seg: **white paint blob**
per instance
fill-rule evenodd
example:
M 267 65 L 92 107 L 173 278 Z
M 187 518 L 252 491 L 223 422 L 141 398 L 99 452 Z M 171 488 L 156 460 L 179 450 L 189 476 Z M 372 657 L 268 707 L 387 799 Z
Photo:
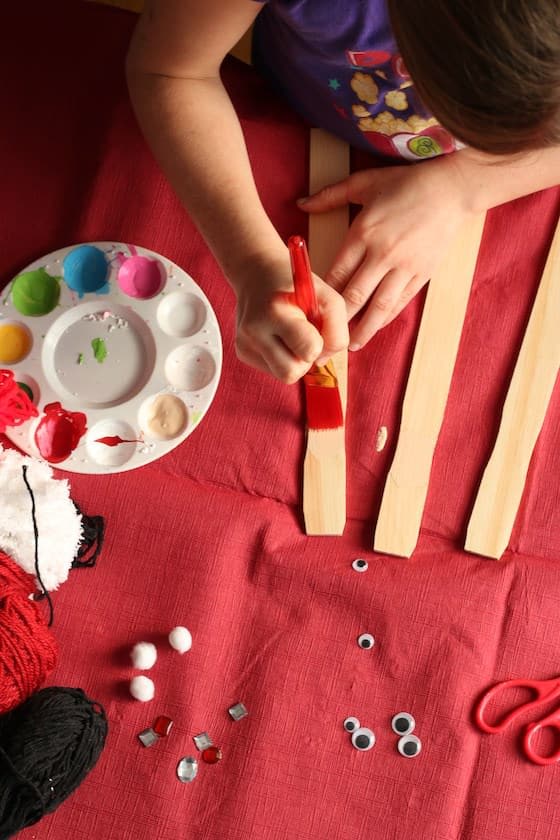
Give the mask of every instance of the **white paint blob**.
M 173 388 L 190 392 L 195 392 L 204 388 L 211 383 L 216 374 L 216 365 L 213 356 L 202 347 L 185 344 L 174 349 L 166 358 L 164 368 L 166 379 Z
M 207 318 L 207 309 L 204 301 L 195 294 L 186 292 L 176 291 L 166 296 L 158 306 L 157 313 L 157 321 L 161 329 L 169 336 L 184 338 L 194 335 L 202 328 Z

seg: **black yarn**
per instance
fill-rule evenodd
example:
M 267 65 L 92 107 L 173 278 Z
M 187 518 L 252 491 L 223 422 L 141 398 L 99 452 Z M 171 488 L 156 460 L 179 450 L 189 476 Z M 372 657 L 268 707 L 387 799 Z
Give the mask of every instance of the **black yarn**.
M 82 518 L 82 539 L 77 554 L 72 563 L 72 568 L 94 567 L 103 545 L 105 526 L 103 517 L 99 516 L 86 516 L 80 509 L 76 502 L 73 502 L 77 512 Z
M 104 710 L 98 703 L 89 699 L 81 689 L 50 687 L 38 691 L 19 706 L 0 717 L 0 840 L 7 840 L 23 828 L 37 822 L 44 815 L 55 810 L 81 783 L 96 763 L 103 749 L 107 733 L 107 722 Z
M 31 499 L 31 512 L 34 535 L 34 565 L 36 577 L 42 589 L 42 596 L 46 598 L 49 608 L 49 616 L 48 627 L 52 626 L 54 618 L 54 612 L 52 600 L 40 576 L 38 552 L 38 530 L 36 518 L 36 508 L 34 495 L 27 477 L 27 465 L 22 465 L 23 479 Z

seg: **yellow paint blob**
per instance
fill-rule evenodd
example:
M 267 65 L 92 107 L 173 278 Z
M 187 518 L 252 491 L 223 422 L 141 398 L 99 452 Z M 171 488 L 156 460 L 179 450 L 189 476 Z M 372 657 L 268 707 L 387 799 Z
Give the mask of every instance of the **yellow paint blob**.
M 147 419 L 147 431 L 154 437 L 161 440 L 170 440 L 181 434 L 187 426 L 188 418 L 188 413 L 185 405 L 181 399 L 169 394 L 164 394 L 157 397 L 150 406 L 149 413 Z
M 0 324 L 0 364 L 16 364 L 27 356 L 30 351 L 32 344 L 32 340 L 29 331 L 22 324 L 16 323 L 7 323 L 5 324 Z

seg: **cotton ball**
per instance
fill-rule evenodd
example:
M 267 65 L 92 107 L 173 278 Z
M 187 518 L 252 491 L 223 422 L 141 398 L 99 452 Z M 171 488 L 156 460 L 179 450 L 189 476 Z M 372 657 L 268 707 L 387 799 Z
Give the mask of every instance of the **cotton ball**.
M 132 696 L 139 701 L 146 702 L 153 699 L 155 692 L 155 687 L 153 681 L 149 678 L 145 676 L 136 676 L 131 679 L 129 688 Z
M 182 654 L 190 649 L 192 645 L 192 636 L 187 627 L 177 626 L 170 632 L 168 637 L 170 646 Z
M 147 642 L 140 642 L 135 645 L 132 650 L 130 655 L 134 667 L 141 670 L 146 670 L 152 668 L 156 661 L 157 657 L 157 651 L 154 644 Z

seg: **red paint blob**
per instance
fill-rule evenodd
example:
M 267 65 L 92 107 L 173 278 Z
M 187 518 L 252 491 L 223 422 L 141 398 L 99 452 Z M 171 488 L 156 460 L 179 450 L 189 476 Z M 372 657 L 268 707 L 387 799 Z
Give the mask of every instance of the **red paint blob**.
M 44 415 L 39 423 L 35 432 L 35 442 L 42 457 L 52 463 L 58 463 L 66 459 L 74 450 L 87 428 L 87 420 L 86 415 L 80 412 L 72 412 L 63 408 L 58 401 L 45 406 Z
M 136 439 L 123 439 L 117 435 L 112 436 L 106 436 L 101 438 L 95 439 L 95 442 L 101 443 L 113 447 L 123 443 L 143 442 Z

